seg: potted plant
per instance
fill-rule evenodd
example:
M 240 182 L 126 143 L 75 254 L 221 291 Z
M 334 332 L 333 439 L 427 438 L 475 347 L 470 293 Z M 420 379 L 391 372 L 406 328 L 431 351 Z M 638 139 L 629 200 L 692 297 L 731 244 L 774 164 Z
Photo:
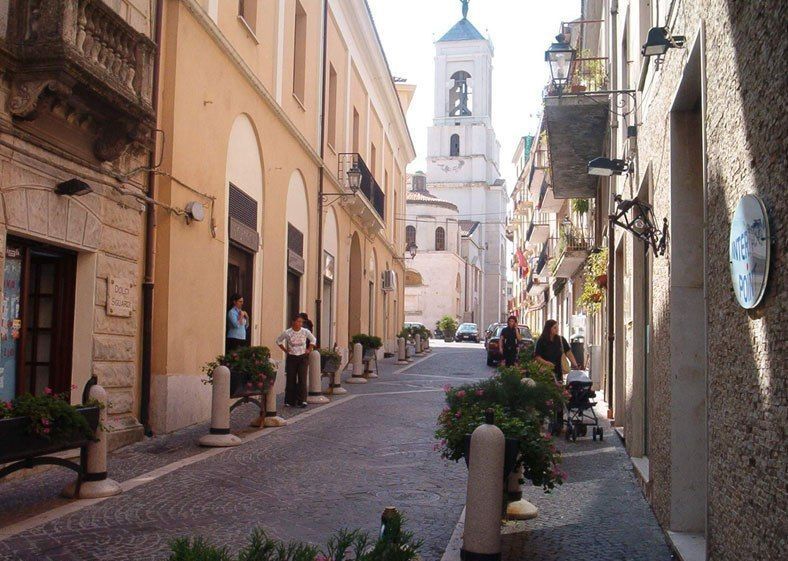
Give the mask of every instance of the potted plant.
M 88 402 L 82 405 L 71 405 L 67 399 L 67 394 L 54 394 L 50 388 L 46 388 L 44 395 L 38 396 L 23 394 L 8 402 L 0 402 L 0 442 L 4 444 L 0 448 L 0 464 L 20 459 L 83 446 L 95 438 L 95 432 L 98 426 L 100 406 L 96 403 Z
M 583 289 L 580 297 L 578 303 L 586 308 L 588 315 L 592 315 L 598 312 L 601 308 L 601 304 L 604 299 L 604 290 L 607 286 L 608 248 L 602 248 L 602 249 L 590 255 L 587 261 L 584 272 L 584 280 Z
M 443 334 L 444 340 L 446 342 L 452 342 L 454 338 L 457 327 L 457 323 L 455 319 L 449 315 L 445 315 L 439 322 L 439 326 Z
M 321 358 L 321 372 L 325 374 L 334 374 L 339 369 L 341 362 L 341 356 L 335 349 L 319 348 L 318 351 Z
M 585 214 L 589 211 L 590 207 L 589 199 L 572 199 L 572 209 L 575 213 L 580 215 Z
M 213 370 L 220 365 L 225 366 L 230 370 L 231 376 L 230 389 L 232 398 L 239 398 L 252 395 L 265 394 L 276 380 L 276 370 L 271 362 L 269 348 L 262 346 L 238 348 L 224 355 L 220 355 L 213 361 L 205 365 L 203 369 L 207 376 L 206 383 L 212 383 Z
M 366 361 L 373 359 L 377 350 L 382 347 L 382 339 L 376 336 L 371 336 L 363 333 L 361 334 L 357 334 L 352 337 L 351 342 L 354 346 L 357 343 L 361 343 L 363 350 L 363 360 Z

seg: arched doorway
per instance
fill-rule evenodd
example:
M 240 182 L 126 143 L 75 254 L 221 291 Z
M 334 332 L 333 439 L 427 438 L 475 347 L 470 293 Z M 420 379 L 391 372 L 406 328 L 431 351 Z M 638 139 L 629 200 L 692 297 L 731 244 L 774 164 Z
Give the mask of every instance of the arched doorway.
M 286 299 L 285 317 L 284 326 L 289 325 L 290 319 L 300 312 L 306 311 L 305 287 L 308 240 L 308 220 L 309 214 L 305 182 L 300 172 L 296 169 L 291 176 L 288 188 L 287 199 L 287 226 L 286 236 L 287 244 Z
M 320 346 L 332 348 L 336 339 L 334 326 L 336 314 L 335 281 L 337 277 L 338 233 L 336 215 L 333 208 L 329 208 L 324 221 L 323 240 L 323 258 L 321 318 L 321 337 Z
M 352 338 L 352 336 L 361 332 L 362 277 L 362 258 L 360 241 L 357 233 L 354 233 L 351 241 L 350 256 L 349 279 L 348 314 L 348 339 Z
M 370 335 L 378 335 L 377 322 L 377 279 L 377 255 L 375 250 L 373 249 L 369 259 L 368 270 L 368 329 L 367 333 Z

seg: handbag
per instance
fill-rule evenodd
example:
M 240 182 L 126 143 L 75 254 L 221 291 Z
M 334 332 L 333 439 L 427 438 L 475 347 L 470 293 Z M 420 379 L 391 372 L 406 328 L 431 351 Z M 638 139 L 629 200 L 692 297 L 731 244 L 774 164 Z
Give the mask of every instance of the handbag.
M 571 362 L 567 355 L 567 351 L 563 351 L 563 337 L 561 342 L 562 346 L 562 350 L 561 363 L 562 373 L 564 376 L 568 375 L 572 368 L 571 366 Z

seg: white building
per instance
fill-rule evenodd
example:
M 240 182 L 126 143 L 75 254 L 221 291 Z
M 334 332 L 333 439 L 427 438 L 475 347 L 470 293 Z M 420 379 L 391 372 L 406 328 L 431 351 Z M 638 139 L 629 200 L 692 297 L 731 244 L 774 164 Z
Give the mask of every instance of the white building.
M 457 205 L 460 219 L 478 222 L 478 246 L 482 251 L 479 259 L 482 273 L 480 292 L 480 312 L 474 320 L 482 328 L 492 322 L 501 320 L 506 314 L 506 247 L 505 230 L 507 195 L 504 182 L 499 175 L 499 146 L 491 121 L 493 47 L 490 41 L 484 38 L 468 19 L 463 17 L 436 43 L 434 121 L 428 132 L 427 176 L 431 193 Z
M 481 280 L 481 272 L 478 265 L 478 258 L 469 261 L 464 258 L 464 254 L 476 255 L 473 249 L 477 245 L 474 239 L 474 226 L 458 219 L 458 209 L 456 205 L 433 195 L 426 189 L 427 180 L 423 173 L 417 171 L 412 178 L 412 189 L 407 193 L 406 206 L 407 212 L 406 241 L 408 245 L 415 244 L 418 248 L 415 258 L 407 263 L 405 290 L 405 321 L 422 323 L 432 331 L 440 319 L 448 314 L 459 322 L 472 321 L 478 316 L 479 287 Z

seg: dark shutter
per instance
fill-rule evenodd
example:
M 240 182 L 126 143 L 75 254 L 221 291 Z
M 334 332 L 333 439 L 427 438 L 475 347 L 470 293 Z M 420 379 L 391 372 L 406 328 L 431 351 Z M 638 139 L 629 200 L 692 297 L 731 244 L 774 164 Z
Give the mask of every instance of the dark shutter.
M 229 216 L 236 219 L 243 224 L 257 231 L 257 202 L 251 197 L 235 186 L 230 183 L 229 194 Z
M 287 237 L 288 243 L 288 267 L 291 271 L 299 274 L 303 274 L 305 270 L 305 262 L 303 256 L 303 242 L 304 240 L 303 233 L 291 224 L 288 222 L 288 233 Z

